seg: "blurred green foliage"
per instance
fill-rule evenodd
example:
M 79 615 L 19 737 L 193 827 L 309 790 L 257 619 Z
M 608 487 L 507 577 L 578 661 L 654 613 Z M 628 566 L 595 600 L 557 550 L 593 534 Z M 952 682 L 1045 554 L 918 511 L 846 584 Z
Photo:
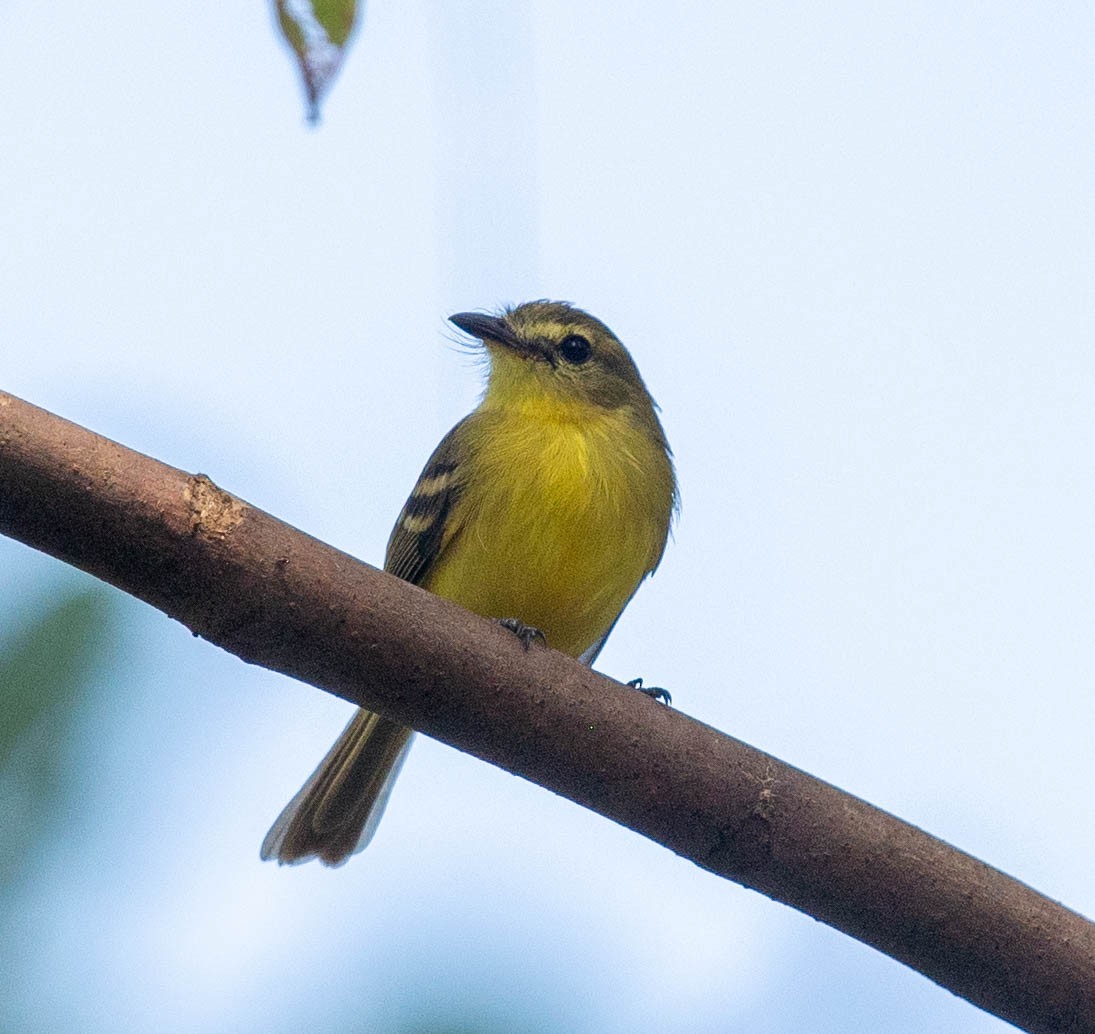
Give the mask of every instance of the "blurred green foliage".
M 0 957 L 5 945 L 38 929 L 25 921 L 57 892 L 42 883 L 49 880 L 47 853 L 64 840 L 99 772 L 87 770 L 80 744 L 118 678 L 111 676 L 120 655 L 125 598 L 107 587 L 70 583 L 0 614 L 0 793 L 0 822 L 6 834 L 0 838 Z M 374 1034 L 487 1034 L 520 1031 L 530 1034 L 571 1027 L 550 1018 L 556 1010 L 541 990 L 514 1012 L 513 1002 L 522 1000 L 505 965 L 492 964 L 493 978 L 463 989 L 458 1002 L 433 985 L 433 975 L 410 967 L 396 983 L 407 1000 L 381 1020 L 361 1018 L 362 1005 L 350 984 L 344 998 L 331 1001 L 317 1028 Z M 16 1034 L 38 1030 L 33 982 L 19 990 L 22 978 L 15 978 L 14 993 L 0 996 L 0 1032 Z M 73 998 L 70 1004 L 52 1002 L 50 1015 L 86 1016 L 97 1007 Z M 439 946 L 440 953 L 467 956 L 455 930 L 452 946 Z M 24 942 L 20 961 L 34 960 L 43 946 Z M 67 999 L 75 990 L 63 978 L 51 986 Z M 32 961 L 22 975 L 40 973 L 40 965 Z M 301 984 L 301 1001 L 309 1002 L 310 987 Z M 80 907 L 79 900 L 66 899 L 63 908 Z
M 97 675 L 110 664 L 116 632 L 116 598 L 110 589 L 95 587 L 58 593 L 31 610 L 15 631 L 0 630 L 0 817 L 6 833 L 0 840 L 0 923 L 7 919 L 18 897 L 15 890 L 35 869 L 35 861 L 71 810 L 78 779 L 68 763 L 74 736 L 86 714 Z

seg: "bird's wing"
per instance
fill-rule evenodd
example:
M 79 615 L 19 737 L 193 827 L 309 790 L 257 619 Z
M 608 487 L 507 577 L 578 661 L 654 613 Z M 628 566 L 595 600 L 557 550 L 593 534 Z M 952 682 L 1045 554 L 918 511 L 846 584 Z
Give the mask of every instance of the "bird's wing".
M 423 583 L 433 563 L 456 531 L 452 518 L 452 511 L 464 487 L 466 448 L 462 445 L 458 432 L 468 418 L 464 419 L 444 437 L 428 460 L 398 518 L 391 534 L 386 552 L 385 571 L 416 584 Z

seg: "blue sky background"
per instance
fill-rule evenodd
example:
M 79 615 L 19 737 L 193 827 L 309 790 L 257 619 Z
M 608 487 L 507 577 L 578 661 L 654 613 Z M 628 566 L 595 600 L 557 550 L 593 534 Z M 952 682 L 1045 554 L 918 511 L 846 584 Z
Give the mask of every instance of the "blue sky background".
M 379 564 L 390 526 L 432 445 L 476 401 L 480 371 L 453 343 L 448 313 L 542 297 L 567 298 L 601 316 L 630 348 L 660 404 L 678 463 L 684 506 L 673 546 L 612 636 L 598 667 L 671 687 L 680 708 L 918 824 L 1089 915 L 1094 914 L 1095 456 L 1095 13 L 1090 4 L 629 4 L 373 2 L 317 131 L 305 127 L 295 74 L 265 5 L 50 5 L 13 1 L 0 12 L 0 387 L 221 485 L 330 543 Z M 567 802 L 443 746 L 419 739 L 374 845 L 341 871 L 259 864 L 261 836 L 347 719 L 346 704 L 221 653 L 145 606 L 118 596 L 117 643 L 71 761 L 81 792 L 70 826 L 41 861 L 3 952 L 24 1030 L 269 1032 L 437 1030 L 455 1018 L 482 1030 L 987 1033 L 1012 1029 L 819 923 L 717 878 Z M 28 605 L 88 580 L 13 542 L 1 540 L 0 628 L 17 628 Z

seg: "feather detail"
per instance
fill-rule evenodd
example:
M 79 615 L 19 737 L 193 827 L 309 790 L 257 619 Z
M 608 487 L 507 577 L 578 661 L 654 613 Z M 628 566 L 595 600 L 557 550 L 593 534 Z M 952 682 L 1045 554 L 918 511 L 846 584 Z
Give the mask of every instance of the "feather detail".
M 280 814 L 264 840 L 260 854 L 263 860 L 275 859 L 282 864 L 297 864 L 317 857 L 329 866 L 339 865 L 367 845 L 377 827 L 397 775 L 411 743 L 412 731 L 375 713 L 360 708 L 310 778 Z

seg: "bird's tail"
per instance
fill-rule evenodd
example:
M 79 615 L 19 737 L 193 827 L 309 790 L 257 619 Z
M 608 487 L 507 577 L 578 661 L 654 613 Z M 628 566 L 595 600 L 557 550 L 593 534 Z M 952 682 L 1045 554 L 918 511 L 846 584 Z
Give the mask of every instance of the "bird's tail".
M 413 736 L 412 730 L 364 709 L 360 708 L 309 779 L 281 813 L 262 842 L 261 859 L 275 859 L 282 864 L 294 864 L 318 857 L 325 865 L 338 866 L 366 846 L 374 834 Z

